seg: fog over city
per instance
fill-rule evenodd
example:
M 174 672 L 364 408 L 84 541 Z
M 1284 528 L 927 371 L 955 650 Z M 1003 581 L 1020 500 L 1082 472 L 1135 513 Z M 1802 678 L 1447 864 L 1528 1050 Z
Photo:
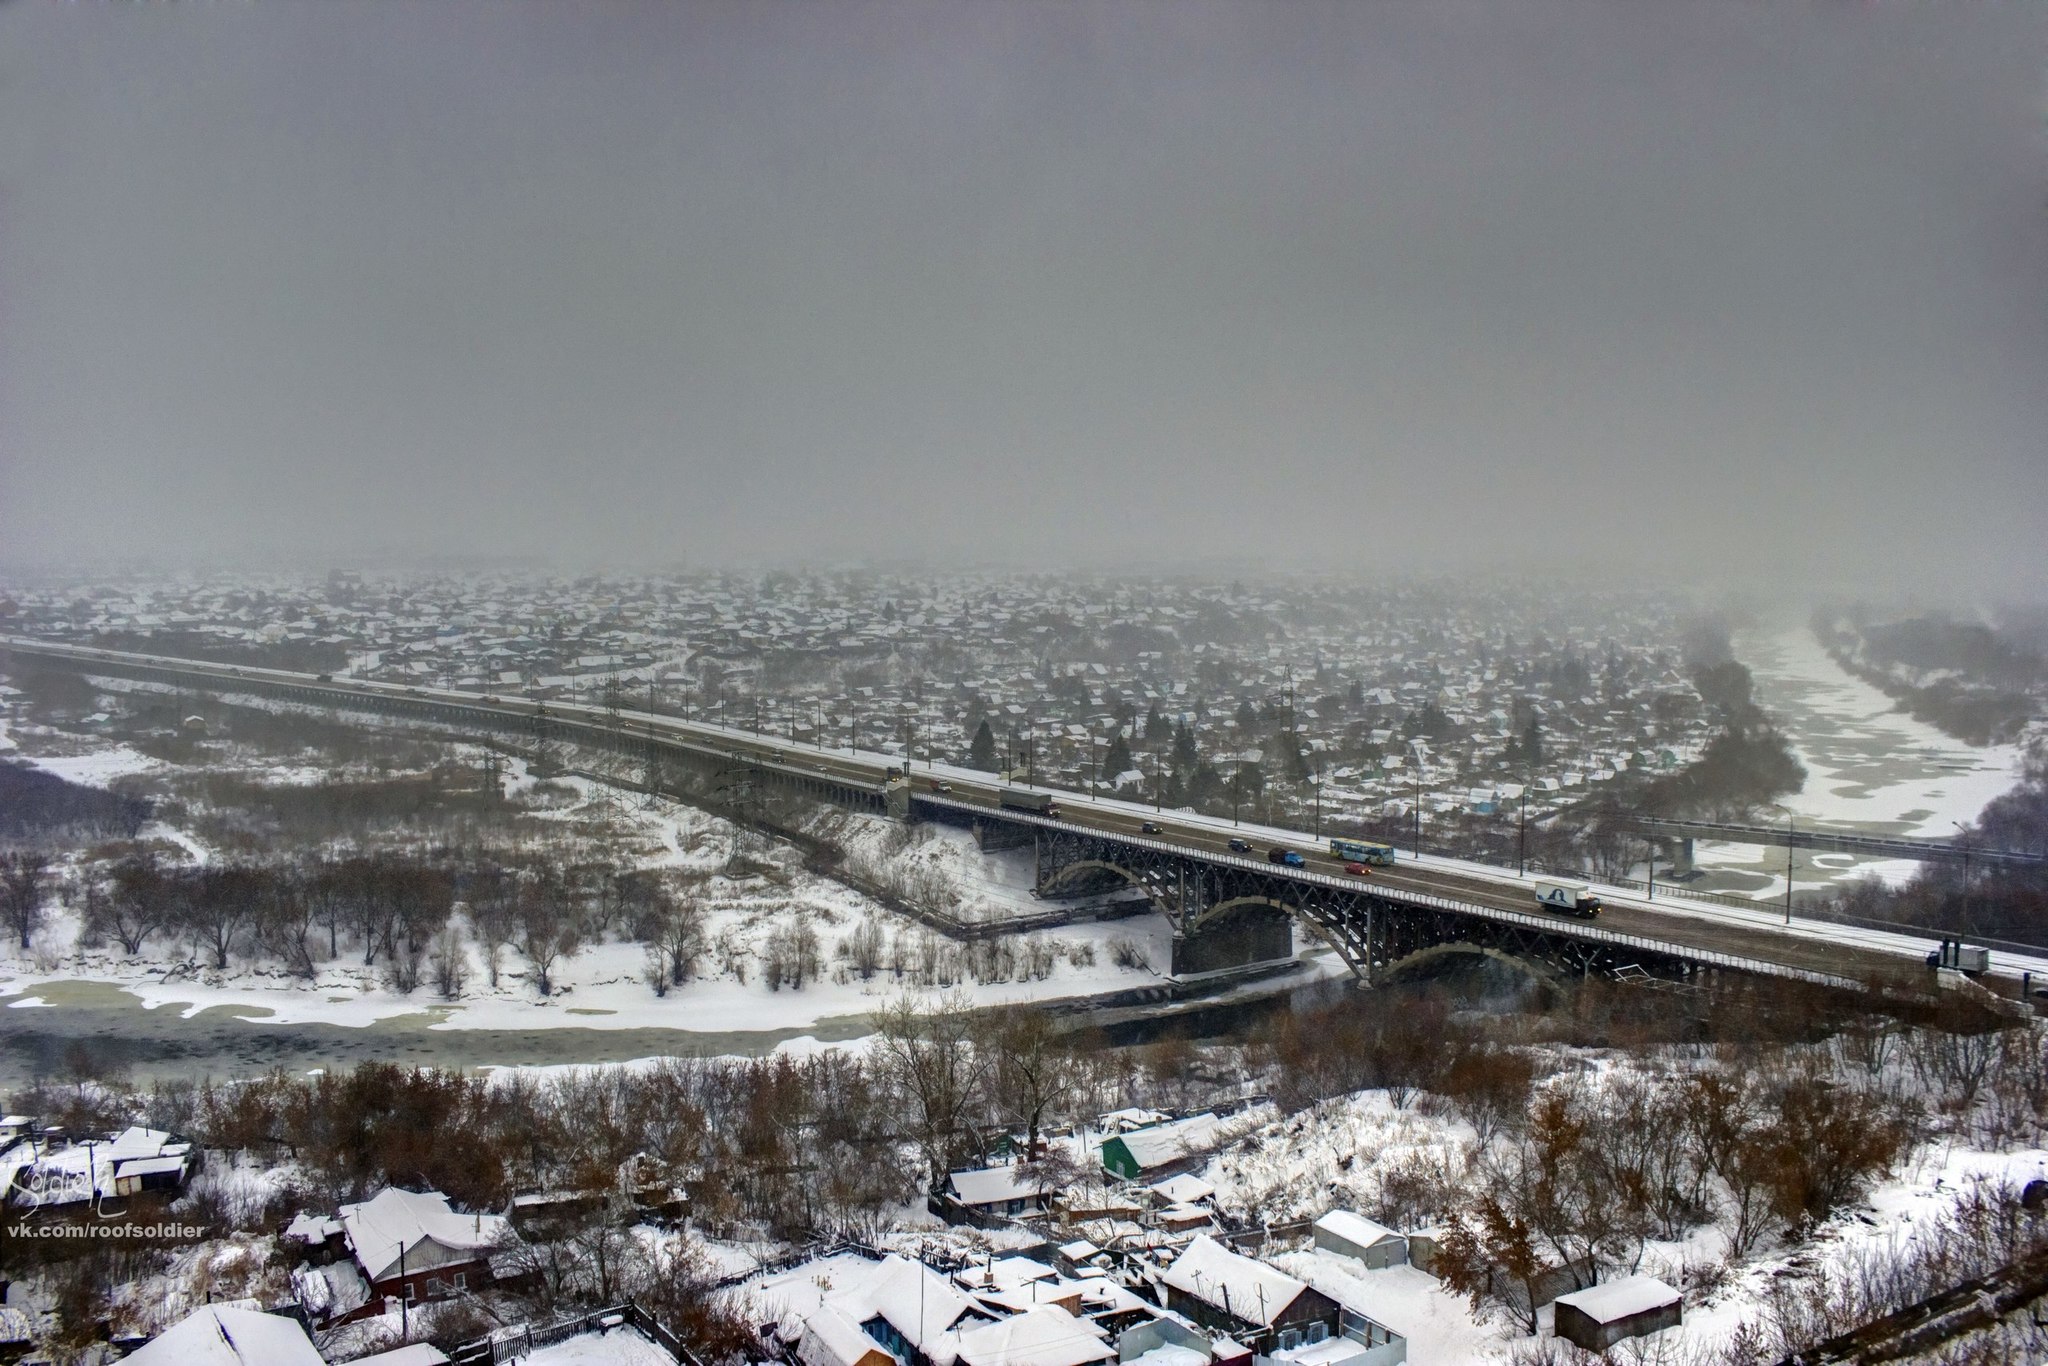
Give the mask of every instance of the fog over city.
M 2039 595 L 2048 511 L 2048 194 L 2043 128 L 2048 9 L 2018 4 L 831 5 L 8 7 L 0 17 L 0 558 L 13 565 L 321 563 L 521 554 L 568 566 L 863 557 L 1018 564 L 1245 563 L 1387 572 L 1537 564 L 1587 575 L 1902 590 L 1961 598 Z

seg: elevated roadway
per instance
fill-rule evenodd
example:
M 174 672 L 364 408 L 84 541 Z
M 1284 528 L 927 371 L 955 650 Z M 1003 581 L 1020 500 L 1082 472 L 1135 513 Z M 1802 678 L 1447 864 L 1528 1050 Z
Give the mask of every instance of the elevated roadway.
M 1930 985 L 1934 976 L 1924 965 L 1935 940 L 1664 897 L 1654 901 L 1621 889 L 1600 889 L 1606 910 L 1594 921 L 1552 914 L 1536 906 L 1528 878 L 1487 866 L 1434 857 L 1409 857 L 1359 878 L 1303 832 L 1256 827 L 1061 789 L 1056 820 L 1001 807 L 1002 784 L 983 772 L 915 762 L 876 751 L 806 747 L 748 730 L 644 712 L 256 668 L 0 636 L 0 652 L 101 674 L 343 711 L 356 711 L 496 732 L 534 734 L 630 751 L 643 745 L 712 765 L 733 765 L 858 809 L 1006 822 L 1046 831 L 1087 831 L 1138 856 L 1168 854 L 1211 870 L 1297 883 L 1302 893 L 1355 893 L 1387 908 L 1463 917 L 1605 949 L 1610 954 L 1631 947 L 1664 960 L 1841 985 L 1875 979 Z M 2048 984 L 2048 961 L 1994 951 L 1991 975 L 2000 994 L 2016 995 L 2026 973 Z M 1275 847 L 1294 849 L 1305 861 L 1298 870 L 1269 862 L 1267 855 Z M 1254 846 L 1249 852 L 1230 849 L 1233 838 Z

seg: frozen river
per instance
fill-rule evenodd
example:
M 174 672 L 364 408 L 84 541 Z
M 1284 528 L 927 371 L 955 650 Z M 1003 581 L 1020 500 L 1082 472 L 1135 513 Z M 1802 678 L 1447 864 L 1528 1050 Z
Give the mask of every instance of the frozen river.
M 1798 822 L 1874 834 L 1952 837 L 1957 823 L 1973 820 L 1986 803 L 2018 783 L 2023 754 L 2019 745 L 1980 747 L 1958 741 L 1898 710 L 1890 697 L 1839 667 L 1804 625 L 1744 632 L 1734 639 L 1735 654 L 1753 672 L 1756 699 L 1788 736 L 1808 774 L 1803 790 L 1782 799 L 1782 809 Z M 1699 865 L 1713 874 L 1701 888 L 1746 892 L 1767 900 L 1784 895 L 1785 851 L 1755 846 L 1701 843 L 1695 852 Z M 1800 854 L 1793 871 L 1795 890 L 1818 889 L 1831 881 L 1873 873 L 1895 883 L 1909 877 L 1918 865 L 1907 861 L 1858 859 L 1848 855 Z

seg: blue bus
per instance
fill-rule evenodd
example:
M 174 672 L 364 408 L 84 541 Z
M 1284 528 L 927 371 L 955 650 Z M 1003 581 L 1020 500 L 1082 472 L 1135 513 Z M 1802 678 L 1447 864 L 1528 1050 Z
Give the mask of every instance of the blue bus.
M 1350 862 L 1376 866 L 1392 866 L 1395 862 L 1395 849 L 1390 845 L 1334 839 L 1330 843 L 1331 856 Z

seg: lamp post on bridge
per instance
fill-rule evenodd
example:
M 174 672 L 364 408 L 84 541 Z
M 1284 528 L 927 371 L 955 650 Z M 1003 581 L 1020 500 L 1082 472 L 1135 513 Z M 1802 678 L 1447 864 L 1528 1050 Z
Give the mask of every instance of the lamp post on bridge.
M 1311 773 L 1311 784 L 1314 803 L 1314 837 L 1320 841 L 1320 776 L 1318 763 Z
M 1958 832 L 1958 843 L 1962 851 L 1962 929 L 1965 934 L 1971 928 L 1970 910 L 1971 903 L 1970 858 L 1971 846 L 1969 840 L 1969 832 L 1960 822 L 1950 822 Z
M 1785 905 L 1785 923 L 1788 927 L 1792 922 L 1794 857 L 1796 853 L 1794 819 L 1788 810 L 1787 823 L 1787 861 Z
M 1413 836 L 1417 858 L 1422 857 L 1420 784 L 1421 772 L 1418 766 L 1413 775 L 1413 785 L 1414 797 L 1412 806 Z
M 1526 813 L 1528 784 L 1525 780 L 1521 790 L 1519 802 L 1518 833 L 1518 877 L 1525 876 L 1526 864 Z

